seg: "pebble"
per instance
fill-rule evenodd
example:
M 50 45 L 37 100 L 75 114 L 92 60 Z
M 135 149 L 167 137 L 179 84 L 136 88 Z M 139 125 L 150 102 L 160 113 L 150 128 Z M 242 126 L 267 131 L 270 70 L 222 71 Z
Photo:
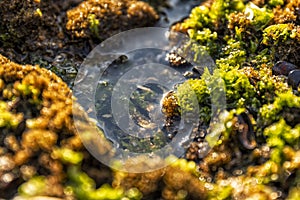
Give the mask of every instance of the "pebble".
M 281 75 L 288 76 L 289 73 L 293 70 L 298 69 L 298 67 L 291 63 L 284 61 L 278 61 L 274 66 L 272 69 L 272 74 L 275 75 Z
M 300 69 L 295 69 L 297 70 L 292 70 L 288 75 L 288 84 L 291 85 L 293 89 L 297 89 L 299 87 L 300 83 Z

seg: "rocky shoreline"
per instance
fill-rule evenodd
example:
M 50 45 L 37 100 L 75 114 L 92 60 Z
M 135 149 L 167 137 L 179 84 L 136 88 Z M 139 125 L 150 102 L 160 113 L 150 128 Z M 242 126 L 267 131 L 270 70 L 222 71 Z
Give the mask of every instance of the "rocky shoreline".
M 153 26 L 157 23 L 161 14 L 158 8 L 149 5 L 159 5 L 161 1 L 149 2 L 130 0 L 92 0 L 82 1 L 44 0 L 14 1 L 2 0 L 0 4 L 0 104 L 0 198 L 9 199 L 128 199 L 298 199 L 300 195 L 300 117 L 300 0 L 251 0 L 211 0 L 201 3 L 192 10 L 189 17 L 172 25 L 170 29 L 187 35 L 209 53 L 216 63 L 216 70 L 211 74 L 205 70 L 178 86 L 176 90 L 169 93 L 162 102 L 165 126 L 177 134 L 173 123 L 183 109 L 189 109 L 191 95 L 187 83 L 195 92 L 200 109 L 199 127 L 193 131 L 193 141 L 187 146 L 186 154 L 168 167 L 153 172 L 141 173 L 128 173 L 114 170 L 100 163 L 85 149 L 74 126 L 73 116 L 86 114 L 79 109 L 75 114 L 72 106 L 75 101 L 71 89 L 81 63 L 91 50 L 102 41 L 117 33 L 138 27 Z M 206 155 L 207 142 L 205 138 L 211 119 L 212 105 L 211 94 L 216 89 L 206 81 L 219 76 L 226 86 L 226 109 L 220 114 L 224 127 L 215 147 Z M 187 64 L 186 60 L 174 51 L 167 55 L 170 67 L 179 68 Z M 93 122 L 86 121 L 80 125 L 87 129 Z M 101 151 L 110 152 L 110 146 L 103 145 Z M 154 164 L 145 162 L 140 165 Z M 99 136 L 104 134 L 99 129 Z

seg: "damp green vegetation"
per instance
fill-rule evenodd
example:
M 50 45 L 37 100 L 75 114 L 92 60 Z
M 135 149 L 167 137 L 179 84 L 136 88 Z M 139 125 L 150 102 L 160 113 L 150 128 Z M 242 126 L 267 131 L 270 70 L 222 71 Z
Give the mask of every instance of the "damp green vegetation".
M 100 37 L 99 34 L 99 23 L 100 23 L 98 19 L 96 19 L 96 15 L 94 14 L 90 14 L 89 16 L 88 14 L 89 24 L 89 28 L 94 36 L 98 38 Z
M 189 18 L 180 24 L 179 30 L 184 31 L 206 49 L 215 58 L 217 73 L 225 83 L 227 106 L 230 108 L 246 107 L 259 113 L 259 108 L 268 103 L 272 103 L 278 94 L 292 90 L 286 83 L 283 77 L 278 77 L 272 76 L 272 68 L 277 61 L 285 60 L 299 66 L 297 58 L 299 54 L 297 51 L 299 47 L 300 31 L 297 18 L 298 1 L 270 1 L 264 4 L 259 1 L 248 2 L 240 0 L 234 1 L 219 0 L 207 2 L 193 9 Z M 200 105 L 205 106 L 209 106 L 209 97 L 212 89 L 207 86 L 205 82 L 205 77 L 209 76 L 207 70 L 202 79 L 196 79 L 187 81 L 196 94 Z M 187 92 L 180 88 L 186 88 L 184 85 L 179 88 L 178 96 L 183 100 L 178 104 L 187 104 L 188 98 L 180 97 Z M 286 19 L 288 23 L 275 23 L 279 20 L 273 16 L 279 12 L 279 6 L 282 10 L 281 19 Z M 290 20 L 291 16 L 284 16 L 284 9 L 293 10 L 294 20 Z M 296 98 L 291 95 L 291 99 Z M 213 73 L 211 76 L 217 76 Z
M 46 187 L 45 178 L 41 176 L 37 176 L 32 178 L 25 183 L 20 186 L 18 190 L 18 191 L 21 195 L 31 197 L 41 195 L 46 191 L 44 191 Z
M 23 116 L 21 115 L 23 114 L 14 114 L 10 112 L 9 111 L 9 107 L 7 103 L 2 101 L 0 103 L 0 110 L 1 112 L 0 117 L 1 115 L 0 122 L 0 127 L 3 128 L 3 127 L 15 129 L 21 121 Z
M 100 188 L 96 188 L 96 184 L 94 180 L 91 178 L 85 173 L 81 171 L 80 166 L 73 166 L 75 167 L 70 167 L 68 170 L 68 177 L 70 181 L 70 183 L 66 188 L 66 189 L 69 193 L 73 193 L 77 198 L 78 199 L 82 199 L 82 200 L 86 199 L 93 200 L 120 200 L 118 199 L 134 200 L 141 199 L 142 195 L 140 191 L 135 188 L 132 188 L 127 191 L 125 191 L 121 188 L 113 188 L 108 184 L 103 184 Z
M 173 94 L 181 110 L 194 110 L 192 98 L 196 95 L 199 107 L 199 129 L 210 126 L 212 107 L 219 107 L 213 99 L 217 99 L 215 90 L 222 89 L 218 84 L 209 84 L 211 79 L 218 79 L 224 83 L 226 103 L 226 109 L 219 112 L 223 114 L 219 123 L 224 124 L 224 129 L 220 129 L 221 136 L 215 147 L 203 158 L 199 155 L 205 142 L 199 138 L 190 144 L 185 158 L 199 162 L 199 178 L 208 182 L 208 199 L 230 199 L 234 198 L 265 199 L 297 199 L 299 187 L 299 164 L 300 140 L 300 123 L 299 119 L 300 113 L 299 84 L 297 89 L 288 84 L 291 77 L 273 73 L 274 65 L 279 61 L 285 61 L 293 64 L 299 68 L 299 50 L 300 40 L 299 11 L 300 1 L 295 0 L 279 1 L 238 1 L 217 0 L 205 2 L 192 10 L 190 16 L 184 21 L 173 26 L 173 30 L 177 30 L 185 33 L 210 53 L 216 64 L 213 74 L 207 70 L 198 78 L 188 80 L 179 86 Z M 284 71 L 286 66 L 282 65 L 280 70 Z M 171 111 L 175 109 L 165 109 Z
M 271 56 L 271 61 L 281 59 L 285 55 L 279 51 L 282 47 L 287 49 L 281 51 L 286 53 L 286 58 L 298 55 L 293 52 L 299 48 L 295 45 L 299 42 L 299 28 L 296 22 L 298 18 L 297 10 L 299 2 L 295 1 L 285 1 L 283 5 L 279 2 L 270 1 L 264 4 L 260 1 L 247 2 L 242 0 L 228 1 L 230 0 L 217 0 L 207 2 L 200 6 L 193 9 L 189 18 L 179 25 L 179 29 L 187 32 L 191 38 L 199 42 L 199 44 L 204 45 L 213 57 L 217 60 L 224 58 L 226 51 L 232 54 L 231 57 L 242 59 L 244 54 L 244 61 L 252 61 L 253 55 L 258 54 L 265 49 L 272 51 Z M 293 46 L 289 53 L 288 48 Z

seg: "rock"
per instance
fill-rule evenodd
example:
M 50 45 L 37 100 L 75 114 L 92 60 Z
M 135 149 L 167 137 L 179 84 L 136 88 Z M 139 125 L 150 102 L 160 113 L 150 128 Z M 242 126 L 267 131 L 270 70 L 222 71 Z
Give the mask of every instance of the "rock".
M 88 132 L 92 126 L 87 122 L 80 122 L 79 126 L 75 126 L 73 116 L 86 116 L 82 110 L 73 110 L 73 97 L 72 92 L 65 82 L 55 74 L 48 70 L 38 66 L 26 65 L 20 65 L 12 62 L 0 54 L 0 145 L 0 198 L 11 199 L 18 192 L 26 195 L 30 190 L 38 192 L 30 195 L 39 195 L 53 197 L 66 198 L 66 194 L 64 188 L 67 175 L 66 169 L 70 166 L 77 165 L 83 160 L 90 167 L 97 165 L 96 175 L 103 169 L 88 152 L 84 150 L 82 142 L 78 133 L 83 130 Z M 43 177 L 43 191 L 35 190 L 42 186 L 39 184 L 34 184 L 38 188 L 32 188 L 31 185 L 37 181 L 32 180 L 35 176 Z M 78 104 L 75 108 L 81 108 Z M 95 181 L 103 181 L 96 178 Z
M 92 37 L 97 38 L 102 40 L 107 38 L 117 33 L 134 28 L 153 25 L 159 18 L 158 14 L 156 12 L 150 5 L 146 3 L 141 1 L 131 0 L 87 0 L 89 1 L 84 1 L 76 7 L 72 9 L 67 12 L 67 16 L 68 20 L 66 26 L 67 30 L 69 30 L 72 36 L 80 38 L 87 38 Z
M 297 89 L 299 87 L 300 83 L 300 70 L 298 69 L 294 70 L 293 70 L 289 72 L 288 77 L 288 84 L 292 86 L 294 88 L 292 89 Z
M 281 75 L 288 76 L 289 73 L 293 70 L 297 69 L 298 67 L 295 65 L 291 63 L 284 61 L 278 61 L 274 66 L 272 69 L 272 74 L 275 75 Z

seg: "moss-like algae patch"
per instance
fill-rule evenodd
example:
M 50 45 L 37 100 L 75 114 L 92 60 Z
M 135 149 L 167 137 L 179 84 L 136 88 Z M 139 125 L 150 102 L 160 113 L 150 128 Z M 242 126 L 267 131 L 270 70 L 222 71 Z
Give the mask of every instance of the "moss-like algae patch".
M 146 3 L 141 1 L 131 0 L 123 0 L 119 1 L 111 0 L 104 0 L 100 1 L 91 0 L 83 2 L 75 8 L 71 9 L 67 13 L 68 20 L 66 26 L 67 30 L 71 31 L 73 36 L 82 38 L 91 37 L 97 38 L 102 40 L 122 31 L 134 28 L 153 25 L 155 21 L 157 21 L 159 17 L 154 9 Z
M 1 87 L 0 108 L 1 112 L 0 117 L 0 160 L 1 164 L 0 171 L 0 194 L 1 198 L 11 198 L 16 194 L 18 188 L 19 194 L 29 198 L 35 196 L 51 196 L 72 199 L 78 194 L 72 189 L 80 177 L 72 178 L 72 169 L 81 166 L 78 172 L 84 174 L 84 177 L 88 177 L 83 170 L 87 169 L 89 175 L 91 167 L 95 169 L 93 177 L 98 186 L 111 179 L 109 169 L 101 165 L 87 152 L 84 149 L 79 136 L 74 126 L 73 116 L 80 114 L 72 110 L 73 101 L 72 92 L 64 82 L 52 72 L 37 66 L 25 65 L 19 65 L 10 61 L 4 57 L 0 55 L 0 79 Z M 81 127 L 90 127 L 90 124 L 82 122 Z M 116 192 L 112 189 L 108 189 L 112 193 Z
M 199 107 L 199 127 L 194 140 L 190 145 L 185 158 L 199 162 L 199 178 L 206 181 L 209 186 L 208 199 L 240 199 L 244 198 L 257 199 L 276 199 L 287 198 L 292 199 L 299 195 L 296 191 L 299 187 L 299 155 L 300 144 L 299 131 L 299 88 L 288 85 L 287 77 L 283 75 L 286 68 L 283 64 L 276 64 L 282 68 L 278 74 L 273 74 L 272 69 L 277 61 L 286 61 L 294 64 L 299 71 L 299 8 L 300 2 L 296 0 L 284 1 L 237 1 L 217 0 L 207 2 L 193 9 L 190 16 L 183 22 L 175 25 L 171 28 L 185 33 L 205 48 L 216 61 L 216 69 L 212 75 L 207 71 L 198 79 L 191 79 L 179 86 L 172 99 L 177 99 L 177 103 L 165 104 L 165 110 L 172 111 L 179 106 L 184 109 L 193 109 L 189 100 L 192 94 L 187 88 L 192 88 L 198 99 Z M 201 134 L 210 125 L 212 104 L 211 96 L 216 88 L 212 85 L 206 84 L 210 77 L 218 77 L 225 83 L 226 109 L 221 118 L 225 128 L 222 132 L 216 146 L 204 157 L 206 142 Z M 167 118 L 173 113 L 166 113 Z M 172 115 L 179 115 L 175 111 Z M 167 106 L 173 106 L 173 110 Z

